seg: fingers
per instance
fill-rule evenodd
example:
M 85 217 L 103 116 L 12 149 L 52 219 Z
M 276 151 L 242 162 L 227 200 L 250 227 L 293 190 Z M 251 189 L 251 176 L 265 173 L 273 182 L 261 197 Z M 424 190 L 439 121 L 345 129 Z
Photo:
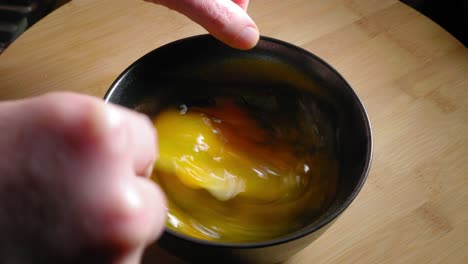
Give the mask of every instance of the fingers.
M 134 179 L 136 180 L 135 184 L 139 194 L 141 194 L 144 201 L 147 201 L 147 206 L 143 210 L 149 214 L 149 220 L 148 231 L 143 233 L 144 240 L 146 245 L 151 243 L 158 239 L 161 235 L 164 229 L 167 213 L 167 202 L 164 194 L 161 188 L 157 185 L 148 179 L 138 177 Z
M 134 177 L 129 179 L 111 183 L 107 182 L 96 182 L 81 189 L 82 200 L 81 202 L 84 215 L 88 215 L 88 223 L 85 227 L 86 233 L 90 234 L 90 241 L 97 245 L 103 245 L 107 248 L 111 247 L 117 249 L 119 253 L 115 258 L 119 260 L 125 260 L 136 252 L 139 252 L 149 244 L 155 241 L 163 232 L 167 213 L 166 200 L 160 188 L 148 179 L 141 177 Z
M 88 233 L 97 235 L 96 240 L 104 239 L 111 245 L 121 249 L 121 253 L 116 259 L 116 263 L 138 263 L 133 261 L 140 258 L 145 246 L 159 237 L 164 228 L 166 213 L 166 202 L 162 192 L 151 180 L 137 176 L 150 177 L 157 153 L 156 132 L 151 122 L 147 117 L 119 106 L 107 104 L 97 101 L 88 106 L 89 114 L 81 117 L 79 137 L 82 137 L 81 143 L 90 146 L 78 154 L 93 156 L 95 160 L 100 162 L 98 166 L 90 165 L 90 160 L 81 166 L 91 174 L 99 165 L 100 178 L 96 177 L 82 185 L 82 192 L 80 197 L 85 197 L 81 202 L 86 213 L 93 215 L 96 222 Z
M 112 259 L 114 263 L 136 263 L 145 247 L 160 236 L 164 228 L 166 213 L 166 201 L 163 193 L 157 185 L 147 178 L 137 176 L 149 176 L 157 153 L 156 132 L 150 120 L 145 116 L 116 105 L 105 104 L 100 100 L 92 97 L 68 93 L 54 93 L 20 102 L 19 112 L 14 113 L 16 123 L 24 123 L 17 133 L 27 140 L 24 152 L 31 155 L 34 164 L 40 164 L 38 174 L 30 175 L 50 196 L 53 201 L 43 201 L 51 207 L 43 210 L 54 210 L 59 215 L 64 215 L 63 226 L 72 237 L 51 238 L 51 240 L 65 240 L 57 243 L 64 246 L 68 243 L 81 243 L 95 252 L 105 252 L 106 259 Z M 52 250 L 59 252 L 59 247 Z M 17 121 L 24 117 L 23 121 Z
M 122 111 L 122 115 L 126 116 L 128 122 L 127 126 L 129 131 L 129 136 L 131 139 L 131 149 L 133 149 L 133 153 L 132 157 L 133 165 L 136 174 L 142 176 L 149 177 L 152 173 L 158 150 L 156 130 L 149 118 L 143 115 L 128 111 Z
M 80 166 L 89 168 L 93 164 L 100 168 L 106 167 L 111 168 L 131 166 L 135 174 L 148 177 L 151 173 L 156 158 L 157 150 L 156 131 L 149 119 L 143 115 L 117 105 L 105 104 L 97 98 L 69 93 L 52 93 L 35 99 L 37 103 L 25 111 L 45 115 L 36 117 L 39 126 L 60 138 L 64 140 L 74 160 L 69 162 Z
M 246 11 L 248 4 L 248 0 L 238 0 L 234 1 L 222 0 L 162 0 L 153 2 L 164 5 L 183 14 L 206 29 L 211 34 L 215 37 L 234 48 L 245 50 L 253 48 L 257 43 L 259 39 L 259 32 L 257 27 L 253 20 L 248 15 Z
M 146 116 L 116 105 L 109 104 L 104 105 L 99 101 L 94 107 L 94 111 L 89 116 L 91 119 L 87 121 L 90 133 L 104 143 L 101 146 L 104 151 L 107 150 L 107 154 L 115 154 L 115 158 L 122 162 L 122 158 L 126 156 L 130 156 L 130 160 L 136 175 L 148 177 L 151 175 L 153 167 L 157 154 L 158 147 L 156 131 L 150 119 Z M 91 127 L 98 127 L 96 130 Z M 107 155 L 110 157 L 114 155 Z
M 95 223 L 88 227 L 88 233 L 96 235 L 93 240 L 105 243 L 119 249 L 120 253 L 116 256 L 115 263 L 137 263 L 146 245 L 159 237 L 164 228 L 166 213 L 166 203 L 162 191 L 149 179 L 137 176 L 150 176 L 156 155 L 156 132 L 148 118 L 142 115 L 118 106 L 99 103 L 89 106 L 89 114 L 83 117 L 80 136 L 86 138 L 82 143 L 89 144 L 89 148 L 85 147 L 79 155 L 86 155 L 93 156 L 98 165 L 89 160 L 81 166 L 90 175 L 99 175 L 81 185 L 81 193 L 76 196 L 83 198 L 78 202 L 86 215 L 92 215 Z

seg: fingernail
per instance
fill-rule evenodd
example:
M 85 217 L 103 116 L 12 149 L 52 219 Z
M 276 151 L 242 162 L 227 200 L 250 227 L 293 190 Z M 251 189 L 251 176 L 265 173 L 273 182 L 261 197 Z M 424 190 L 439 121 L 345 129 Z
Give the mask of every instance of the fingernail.
M 259 35 L 258 31 L 254 28 L 250 26 L 244 28 L 237 39 L 242 46 L 242 47 L 247 49 L 252 48 L 255 46 L 258 41 L 259 37 Z
M 147 167 L 145 171 L 145 173 L 144 177 L 151 178 L 152 173 L 154 168 L 154 161 L 151 161 Z

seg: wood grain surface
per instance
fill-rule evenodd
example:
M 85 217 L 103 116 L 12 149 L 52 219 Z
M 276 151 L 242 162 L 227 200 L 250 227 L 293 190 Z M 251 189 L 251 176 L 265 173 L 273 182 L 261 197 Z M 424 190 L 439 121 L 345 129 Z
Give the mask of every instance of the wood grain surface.
M 458 41 L 432 21 L 396 0 L 252 0 L 249 12 L 260 28 L 261 34 L 287 41 L 302 47 L 323 58 L 344 76 L 362 99 L 372 122 L 375 144 L 374 159 L 368 180 L 356 200 L 326 233 L 307 248 L 286 263 L 292 264 L 321 263 L 450 263 L 468 263 L 468 51 Z M 42 94 L 51 91 L 68 90 L 102 97 L 114 79 L 132 62 L 157 47 L 180 38 L 205 33 L 204 29 L 174 11 L 138 0 L 73 0 L 50 15 L 27 31 L 0 56 L 0 100 L 14 99 Z M 143 263 L 179 263 L 153 246 L 147 254 Z

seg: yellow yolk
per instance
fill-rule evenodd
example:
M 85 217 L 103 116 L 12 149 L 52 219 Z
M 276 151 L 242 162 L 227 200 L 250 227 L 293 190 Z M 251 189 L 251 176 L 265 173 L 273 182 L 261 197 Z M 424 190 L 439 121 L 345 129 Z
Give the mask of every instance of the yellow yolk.
M 244 112 L 232 105 L 228 105 L 202 112 L 196 110 L 181 114 L 175 110 L 168 110 L 159 115 L 155 122 L 160 139 L 159 144 L 160 156 L 157 165 L 161 170 L 174 173 L 186 185 L 195 189 L 202 188 L 206 190 L 219 200 L 225 201 L 240 196 L 270 202 L 286 198 L 301 191 L 307 183 L 304 167 L 298 169 L 292 149 L 281 142 L 276 142 L 264 131 Z
M 335 185 L 336 166 L 334 162 L 322 155 L 297 155 L 290 141 L 274 136 L 245 110 L 228 99 L 213 107 L 199 108 L 190 108 L 186 111 L 168 109 L 158 114 L 153 121 L 158 133 L 159 155 L 153 177 L 163 188 L 168 198 L 169 209 L 168 226 L 182 233 L 201 239 L 229 241 L 252 241 L 275 237 L 298 228 L 302 224 L 300 216 L 318 212 L 334 191 Z

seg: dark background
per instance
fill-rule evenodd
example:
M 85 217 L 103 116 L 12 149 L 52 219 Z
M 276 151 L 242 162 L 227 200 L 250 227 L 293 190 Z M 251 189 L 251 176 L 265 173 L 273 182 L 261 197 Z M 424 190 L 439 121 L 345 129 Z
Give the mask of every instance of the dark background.
M 400 0 L 419 11 L 437 23 L 444 28 L 460 41 L 467 47 L 468 45 L 468 0 Z
M 69 1 L 70 0 L 0 0 L 0 53 L 17 38 L 26 30 L 49 13 L 61 5 Z

